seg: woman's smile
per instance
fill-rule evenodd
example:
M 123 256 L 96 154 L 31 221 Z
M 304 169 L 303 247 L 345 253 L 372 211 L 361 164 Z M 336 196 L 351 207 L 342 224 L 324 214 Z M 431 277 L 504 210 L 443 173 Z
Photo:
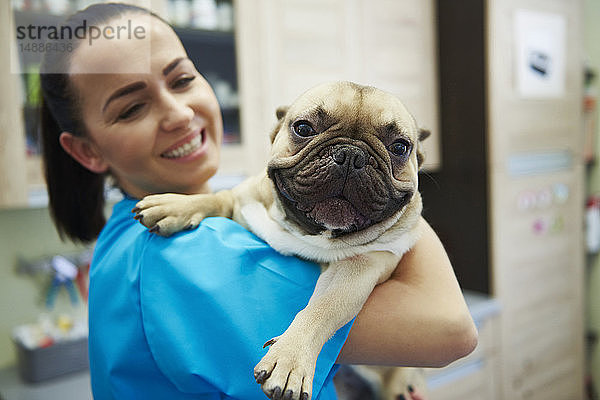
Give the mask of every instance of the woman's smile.
M 187 136 L 168 148 L 165 152 L 161 153 L 161 157 L 173 160 L 182 161 L 187 161 L 194 159 L 202 154 L 205 147 L 205 128 L 198 129 L 188 135 Z

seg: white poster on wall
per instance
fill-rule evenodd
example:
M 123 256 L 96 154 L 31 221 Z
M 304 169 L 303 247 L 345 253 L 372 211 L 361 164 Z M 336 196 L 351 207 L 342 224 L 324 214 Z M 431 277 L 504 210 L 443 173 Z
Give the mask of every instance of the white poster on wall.
M 520 9 L 515 12 L 515 29 L 516 71 L 517 77 L 516 81 L 518 94 L 524 98 L 556 98 L 564 96 L 566 75 L 565 65 L 566 41 L 566 17 L 557 14 Z

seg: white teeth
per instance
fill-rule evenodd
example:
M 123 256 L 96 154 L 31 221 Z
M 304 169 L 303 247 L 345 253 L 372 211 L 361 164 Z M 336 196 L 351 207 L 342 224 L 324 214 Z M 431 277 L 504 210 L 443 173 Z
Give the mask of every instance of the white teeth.
M 168 152 L 162 154 L 163 157 L 168 158 L 178 158 L 186 156 L 190 154 L 196 150 L 201 146 L 202 142 L 202 135 L 197 135 L 199 136 L 194 137 L 191 141 L 175 149 Z

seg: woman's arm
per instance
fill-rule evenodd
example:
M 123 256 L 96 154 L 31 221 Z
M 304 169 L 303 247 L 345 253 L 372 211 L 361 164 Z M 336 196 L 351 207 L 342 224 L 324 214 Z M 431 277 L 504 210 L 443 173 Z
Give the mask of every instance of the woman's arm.
M 448 257 L 438 237 L 425 220 L 420 221 L 421 237 L 417 243 L 401 260 L 397 268 L 389 280 L 376 287 L 356 319 L 346 342 L 338 358 L 338 363 L 436 367 L 444 366 L 472 352 L 477 344 L 477 331 L 468 310 Z

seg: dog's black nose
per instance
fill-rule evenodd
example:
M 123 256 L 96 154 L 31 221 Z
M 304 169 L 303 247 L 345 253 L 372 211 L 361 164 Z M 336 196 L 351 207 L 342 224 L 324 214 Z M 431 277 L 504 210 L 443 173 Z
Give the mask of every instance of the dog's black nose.
M 349 163 L 351 168 L 360 169 L 365 166 L 367 157 L 363 150 L 354 146 L 344 145 L 336 148 L 333 152 L 332 157 L 335 163 L 342 165 Z

